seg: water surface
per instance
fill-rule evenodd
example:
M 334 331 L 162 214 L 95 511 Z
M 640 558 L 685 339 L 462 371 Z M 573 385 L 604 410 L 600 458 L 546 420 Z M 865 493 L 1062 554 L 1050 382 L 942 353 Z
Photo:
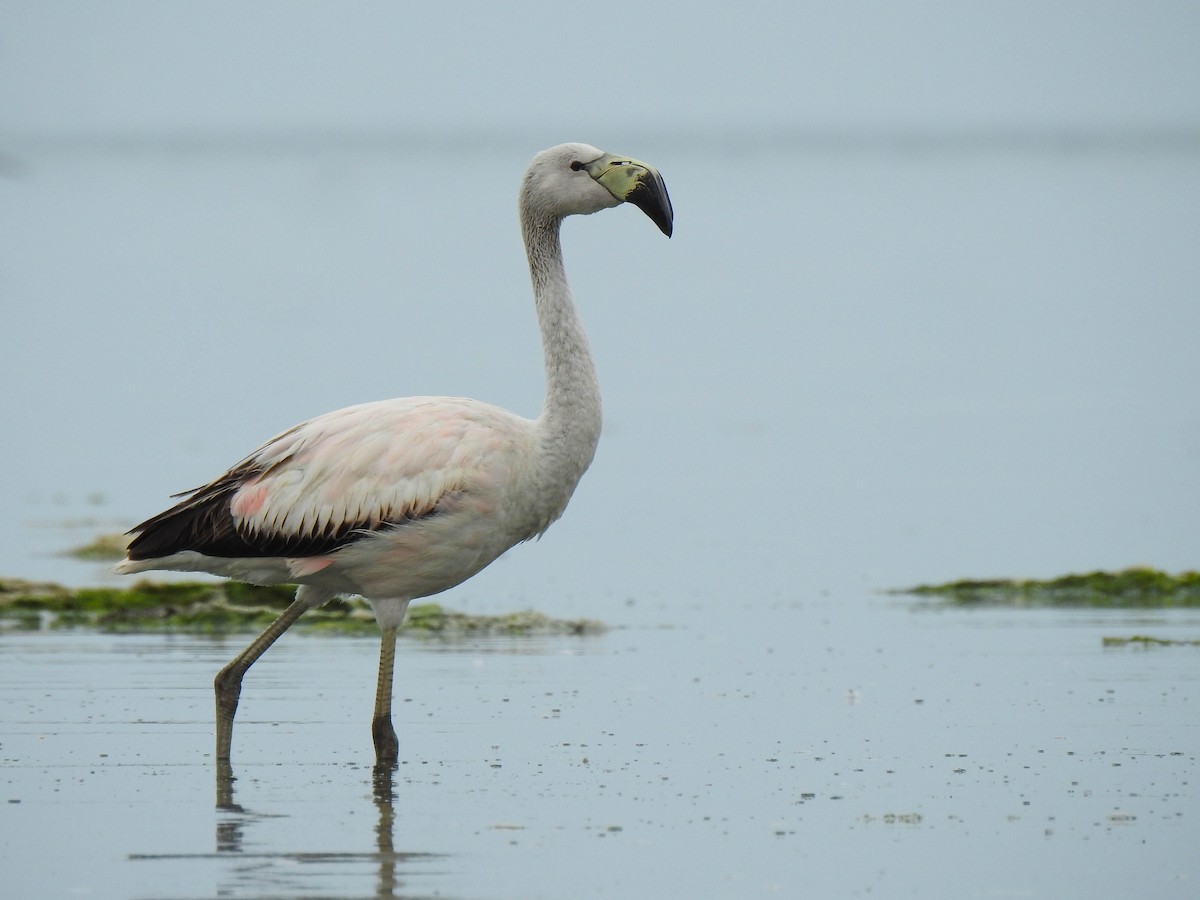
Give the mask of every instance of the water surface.
M 671 242 L 629 208 L 566 225 L 567 263 L 600 366 L 607 420 L 598 458 L 561 523 L 441 600 L 464 611 L 492 613 L 526 607 L 610 623 L 602 638 L 404 644 L 397 665 L 397 724 L 404 758 L 388 785 L 372 778 L 368 718 L 374 681 L 375 641 L 288 635 L 248 677 L 235 737 L 234 784 L 218 791 L 212 760 L 212 676 L 245 640 L 73 633 L 0 633 L 0 765 L 5 883 L 23 895 L 165 897 L 634 897 L 861 896 L 1194 897 L 1197 885 L 1195 648 L 1103 649 L 1103 636 L 1197 637 L 1196 613 L 918 610 L 879 589 L 966 576 L 1041 576 L 1143 563 L 1171 570 L 1193 568 L 1200 518 L 1198 377 L 1200 168 L 1191 145 L 818 146 L 729 144 L 717 138 L 617 146 L 662 168 L 679 214 Z M 96 584 L 111 576 L 57 555 L 99 531 L 123 529 L 164 507 L 170 493 L 207 481 L 279 429 L 339 405 L 405 393 L 469 394 L 534 415 L 541 397 L 540 359 L 513 207 L 518 175 L 535 148 L 518 141 L 448 158 L 410 146 L 14 146 L 0 190 L 0 267 L 9 340 L 0 359 L 0 417 L 15 425 L 0 472 L 0 575 Z M 737 179 L 712 177 L 735 153 Z
M 259 897 L 866 896 L 1186 897 L 1194 894 L 1197 669 L 1191 649 L 1103 650 L 1102 636 L 1149 629 L 1166 637 L 1196 634 L 1197 614 L 917 611 L 904 604 L 850 594 L 763 606 L 752 626 L 714 616 L 674 627 L 621 629 L 596 638 L 473 641 L 453 646 L 408 639 L 398 655 L 396 719 L 403 757 L 389 783 L 374 777 L 368 726 L 376 643 L 370 639 L 288 636 L 254 669 L 246 684 L 235 739 L 233 788 L 222 789 L 211 758 L 211 675 L 238 648 L 235 640 L 72 633 L 0 635 L 3 807 L 7 883 L 12 890 L 56 896 Z

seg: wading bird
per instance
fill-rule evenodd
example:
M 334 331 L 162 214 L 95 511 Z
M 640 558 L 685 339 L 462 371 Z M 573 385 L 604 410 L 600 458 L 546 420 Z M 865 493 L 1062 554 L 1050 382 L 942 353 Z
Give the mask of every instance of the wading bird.
M 414 397 L 359 404 L 314 418 L 275 436 L 211 483 L 180 495 L 180 503 L 135 527 L 120 573 L 154 570 L 201 571 L 256 584 L 298 583 L 294 602 L 215 677 L 217 761 L 229 763 L 234 719 L 245 672 L 303 613 L 343 594 L 361 594 L 371 605 L 382 635 L 372 731 L 378 765 L 396 763 L 399 745 L 390 717 L 396 635 L 411 600 L 445 591 L 474 575 L 514 545 L 541 534 L 561 515 L 594 454 L 601 428 L 601 402 L 593 364 L 565 275 L 559 235 L 562 219 L 631 202 L 670 237 L 674 215 L 664 181 L 651 165 L 572 142 L 537 153 L 526 172 L 519 193 L 519 213 L 543 347 L 547 391 L 541 415 L 533 421 L 477 400 L 448 397 Z

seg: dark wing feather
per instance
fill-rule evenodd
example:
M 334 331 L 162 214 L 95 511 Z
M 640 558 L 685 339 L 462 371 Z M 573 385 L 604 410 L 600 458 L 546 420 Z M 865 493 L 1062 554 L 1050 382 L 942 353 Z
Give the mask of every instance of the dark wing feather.
M 184 551 L 194 551 L 211 557 L 232 558 L 287 557 L 295 558 L 325 555 L 378 531 L 393 527 L 423 516 L 406 516 L 397 521 L 369 521 L 342 523 L 323 532 L 290 534 L 266 533 L 247 534 L 239 531 L 231 510 L 232 497 L 246 480 L 263 475 L 268 468 L 245 462 L 207 485 L 178 495 L 186 498 L 174 506 L 136 526 L 129 533 L 135 536 L 128 546 L 128 558 L 135 561 L 160 558 Z M 435 507 L 424 515 L 435 515 L 439 510 Z
M 463 435 L 472 429 L 491 436 L 495 430 L 490 423 L 478 424 L 486 409 L 449 398 L 412 398 L 350 406 L 296 426 L 273 438 L 214 481 L 180 495 L 178 504 L 133 528 L 127 556 L 133 561 L 153 560 L 188 550 L 221 558 L 306 557 L 325 555 L 377 532 L 388 530 L 444 511 L 443 501 L 464 491 L 460 471 L 476 463 L 459 457 L 464 448 L 492 446 L 481 437 L 465 441 Z M 308 467 L 315 486 L 328 479 L 354 485 L 379 483 L 381 495 L 363 497 L 361 489 L 347 501 L 348 516 L 322 516 L 312 495 L 297 497 L 288 485 L 289 473 Z M 266 486 L 272 516 L 233 516 L 232 504 L 247 485 Z M 396 438 L 414 434 L 414 449 Z

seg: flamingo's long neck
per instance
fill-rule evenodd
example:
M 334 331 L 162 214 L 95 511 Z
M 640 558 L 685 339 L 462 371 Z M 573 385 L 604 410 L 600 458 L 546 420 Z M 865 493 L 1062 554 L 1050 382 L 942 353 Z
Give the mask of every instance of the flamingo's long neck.
M 522 202 L 521 218 L 543 347 L 546 375 L 546 393 L 543 411 L 537 422 L 541 454 L 542 475 L 547 481 L 547 488 L 561 495 L 561 506 L 552 514 L 556 518 L 594 455 L 601 429 L 601 402 L 597 378 L 588 345 L 566 279 L 559 237 L 560 220 L 543 215 Z

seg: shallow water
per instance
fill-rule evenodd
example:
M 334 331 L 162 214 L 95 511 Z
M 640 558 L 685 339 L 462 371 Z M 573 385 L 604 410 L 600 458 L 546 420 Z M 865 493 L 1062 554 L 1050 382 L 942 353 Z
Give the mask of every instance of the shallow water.
M 624 628 L 599 637 L 402 643 L 397 662 L 396 718 L 403 758 L 389 782 L 374 778 L 368 723 L 376 648 L 374 640 L 288 635 L 248 676 L 235 735 L 233 784 L 221 786 L 211 758 L 211 677 L 243 641 L 45 632 L 0 634 L 0 750 L 7 886 L 18 895 L 169 897 L 654 897 L 658 896 L 1185 897 L 1196 891 L 1196 716 L 1200 679 L 1192 648 L 1102 649 L 1102 636 L 1147 632 L 1164 637 L 1195 635 L 1197 612 L 936 611 L 849 592 L 757 608 L 754 623 L 708 614 L 674 626 Z
M 630 138 L 633 151 L 662 167 L 678 212 L 670 242 L 632 207 L 565 223 L 564 246 L 573 286 L 595 352 L 605 400 L 605 429 L 596 460 L 565 517 L 541 544 L 553 552 L 518 552 L 455 596 L 603 618 L 610 597 L 579 596 L 581 584 L 672 606 L 750 592 L 776 599 L 798 586 L 823 588 L 857 578 L 878 589 L 961 577 L 1038 576 L 1143 563 L 1170 570 L 1193 567 L 1200 522 L 1200 359 L 1194 351 L 1200 279 L 1200 149 L 1151 143 L 1142 150 L 1032 146 L 827 147 L 773 141 L 739 150 L 736 185 L 713 184 L 713 161 L 729 155 L 720 132 L 687 142 Z M 326 410 L 375 398 L 424 393 L 475 396 L 533 416 L 542 398 L 541 360 L 514 211 L 517 182 L 532 150 L 510 134 L 491 149 L 446 156 L 400 142 L 178 147 L 12 144 L 19 167 L 0 183 L 0 270 L 9 339 L 0 358 L 0 420 L 21 424 L 0 468 L 0 574 L 94 582 L 100 569 L 65 568 L 52 555 L 160 511 L 171 493 L 208 481 L 273 434 Z
M 1193 569 L 1200 522 L 1198 447 L 1200 167 L 1195 147 L 918 146 L 747 146 L 704 136 L 613 145 L 660 165 L 673 193 L 678 229 L 669 243 L 629 208 L 566 225 L 567 264 L 599 364 L 607 415 L 599 453 L 565 517 L 535 546 L 520 548 L 440 600 L 471 613 L 527 608 L 614 625 L 600 638 L 403 644 L 397 664 L 397 723 L 404 758 L 388 786 L 373 781 L 368 723 L 377 649 L 373 640 L 287 635 L 249 675 L 234 739 L 234 783 L 220 790 L 213 770 L 211 677 L 246 639 L 0 632 L 0 766 L 4 885 L 16 895 L 167 897 L 854 897 L 1195 897 L 1197 650 L 1192 647 L 1103 649 L 1103 636 L 1197 637 L 1200 613 L 921 609 L 878 590 L 960 577 L 1035 576 L 1136 564 Z M 21 425 L 0 469 L 0 575 L 90 584 L 111 579 L 102 565 L 71 563 L 56 554 L 159 511 L 170 493 L 208 480 L 271 434 L 315 413 L 371 398 L 427 392 L 474 395 L 532 415 L 541 395 L 540 361 L 513 208 L 518 175 L 534 148 L 508 140 L 447 158 L 402 144 L 292 146 L 14 145 L 0 189 L 0 268 L 9 340 L 0 359 L 0 420 Z M 713 161 L 736 150 L 738 179 L 713 182 Z

